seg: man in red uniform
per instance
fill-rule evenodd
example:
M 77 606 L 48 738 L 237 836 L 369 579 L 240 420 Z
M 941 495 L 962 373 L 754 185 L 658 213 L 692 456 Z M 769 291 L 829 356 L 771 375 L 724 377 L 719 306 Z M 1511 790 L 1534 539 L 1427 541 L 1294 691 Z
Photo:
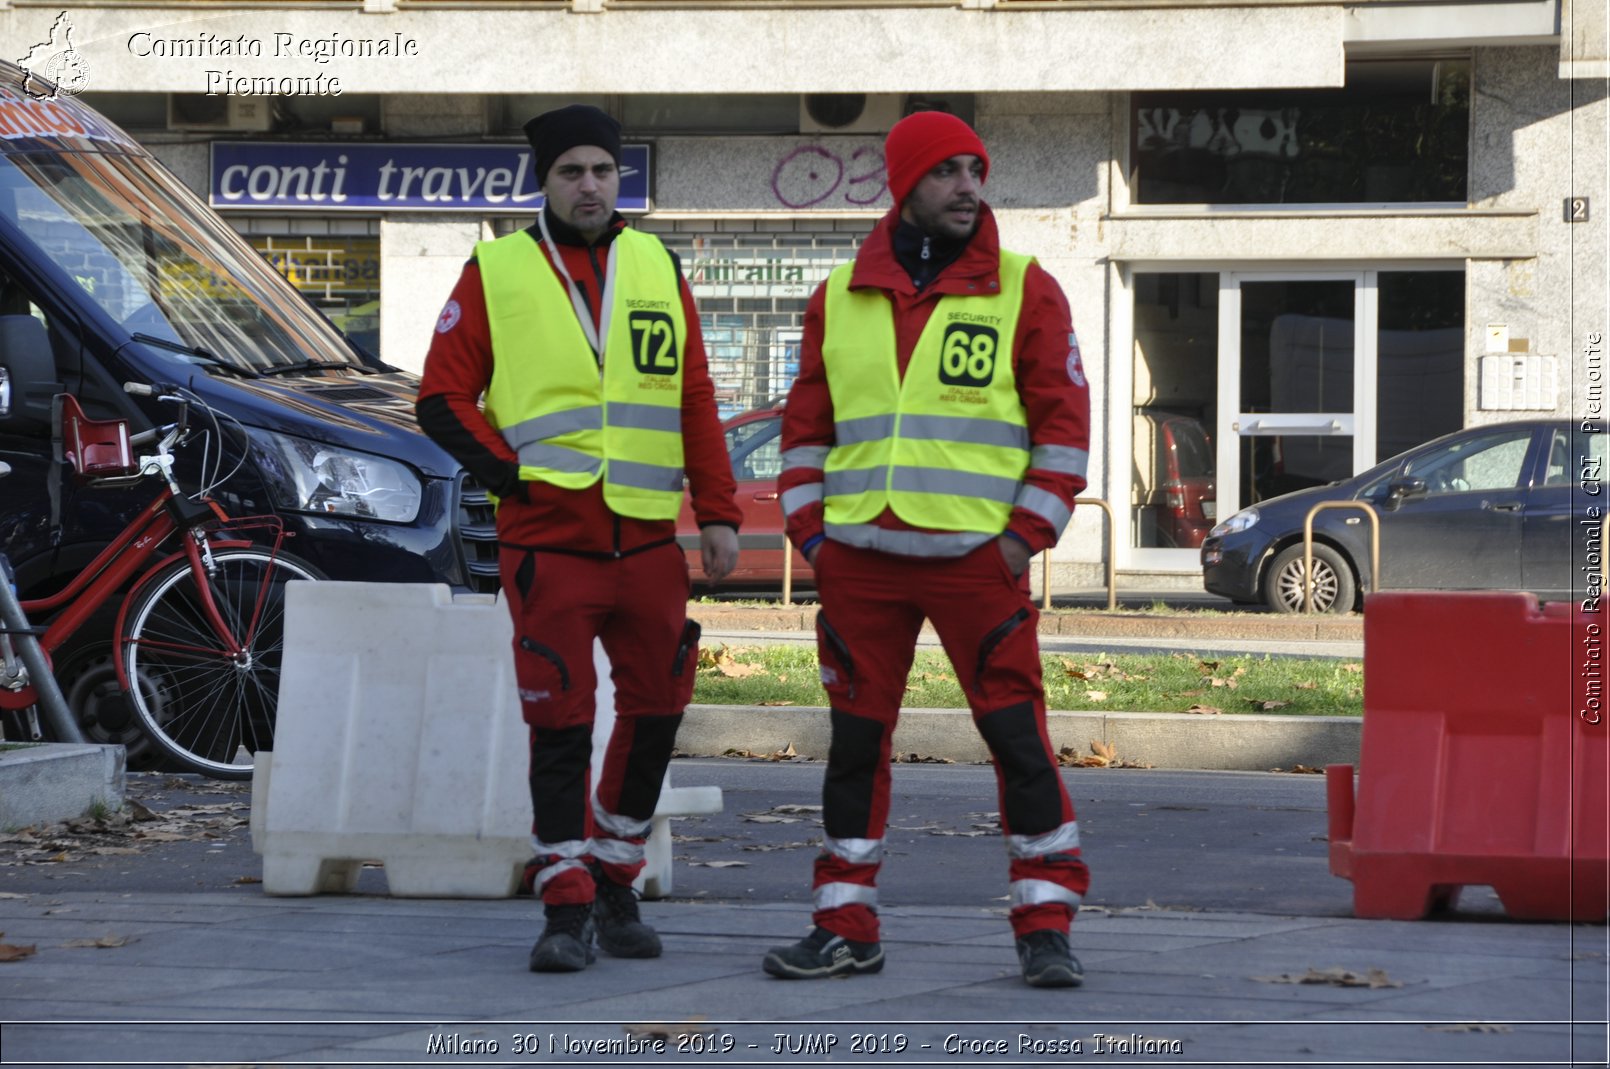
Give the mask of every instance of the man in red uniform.
M 1090 403 L 1067 303 L 1055 280 L 1029 258 L 1000 248 L 994 215 L 979 197 L 991 163 L 982 141 L 965 122 L 944 113 L 918 113 L 895 125 L 885 143 L 888 184 L 895 203 L 857 253 L 816 291 L 806 311 L 800 374 L 785 407 L 779 487 L 789 535 L 814 567 L 822 604 L 817 626 L 821 675 L 831 702 L 832 737 L 824 788 L 824 846 L 814 865 L 814 931 L 798 944 L 769 951 L 763 968 L 778 978 L 811 978 L 881 970 L 876 885 L 889 806 L 891 739 L 922 620 L 932 620 L 995 762 L 1002 827 L 1008 850 L 1012 926 L 1023 976 L 1031 986 L 1072 987 L 1083 979 L 1066 934 L 1089 883 L 1074 812 L 1047 736 L 1034 607 L 1025 572 L 1030 556 L 1057 543 L 1086 479 Z
M 546 203 L 534 226 L 499 240 L 479 243 L 441 314 L 423 372 L 416 414 L 423 429 L 496 496 L 502 586 L 514 624 L 515 674 L 529 736 L 535 858 L 528 872 L 545 905 L 546 925 L 529 958 L 532 971 L 575 972 L 593 961 L 592 939 L 613 956 L 645 958 L 661 954 L 659 935 L 641 919 L 631 884 L 644 865 L 644 843 L 696 671 L 699 627 L 686 618 L 690 576 L 674 533 L 686 475 L 700 529 L 703 567 L 713 582 L 729 573 L 736 562 L 739 509 L 692 295 L 672 254 L 655 237 L 629 229 L 614 208 L 619 188 L 620 126 L 597 108 L 576 105 L 543 114 L 526 125 Z M 600 638 L 612 666 L 618 714 L 592 805 L 588 806 L 595 688 L 593 640 Z

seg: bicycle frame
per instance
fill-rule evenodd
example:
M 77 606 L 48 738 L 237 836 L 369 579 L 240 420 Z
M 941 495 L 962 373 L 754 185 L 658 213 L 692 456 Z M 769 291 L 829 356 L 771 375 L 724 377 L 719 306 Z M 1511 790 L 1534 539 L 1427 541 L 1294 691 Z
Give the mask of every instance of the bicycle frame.
M 169 506 L 177 496 L 167 487 L 64 589 L 46 598 L 20 601 L 23 612 L 31 618 L 66 606 L 38 640 L 47 656 L 68 640 L 144 566 L 146 571 L 124 596 L 113 635 L 121 637 L 127 606 L 146 578 L 183 555 L 199 579 L 208 572 L 207 558 L 213 549 L 251 546 L 251 539 L 213 537 L 226 525 L 231 529 L 270 528 L 275 533 L 270 551 L 277 556 L 285 537 L 281 520 L 276 515 L 230 517 L 210 499 L 205 502 L 214 515 L 188 530 L 182 550 L 164 556 L 146 568 L 147 562 L 181 526 Z M 203 615 L 229 655 L 239 656 L 244 648 L 220 614 L 208 583 L 197 581 Z M 35 703 L 38 694 L 33 684 L 16 691 L 0 690 L 0 709 L 23 709 Z M 260 599 L 244 638 L 247 645 L 255 635 L 261 608 Z M 120 687 L 129 688 L 122 657 L 114 658 Z

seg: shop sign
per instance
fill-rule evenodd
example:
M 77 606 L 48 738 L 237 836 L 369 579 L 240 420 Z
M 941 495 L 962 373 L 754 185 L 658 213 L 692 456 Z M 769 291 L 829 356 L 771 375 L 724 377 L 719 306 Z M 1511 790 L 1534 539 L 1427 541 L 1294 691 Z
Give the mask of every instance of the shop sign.
M 523 144 L 459 145 L 370 143 L 215 142 L 211 144 L 209 203 L 216 208 L 333 211 L 438 211 L 508 213 L 535 212 L 543 206 L 529 148 Z M 622 147 L 621 186 L 617 207 L 624 212 L 649 210 L 649 145 L 629 144 Z

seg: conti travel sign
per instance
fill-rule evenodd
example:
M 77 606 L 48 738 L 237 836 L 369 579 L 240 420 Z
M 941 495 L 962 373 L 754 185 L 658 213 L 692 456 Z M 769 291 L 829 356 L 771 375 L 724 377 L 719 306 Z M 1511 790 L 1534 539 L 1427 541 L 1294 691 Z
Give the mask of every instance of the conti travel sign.
M 215 208 L 336 211 L 343 210 L 379 211 L 534 212 L 543 206 L 529 148 L 523 144 L 469 145 L 367 143 L 214 142 L 211 146 L 209 202 Z M 647 144 L 627 144 L 622 149 L 619 211 L 648 211 L 650 200 L 650 152 Z

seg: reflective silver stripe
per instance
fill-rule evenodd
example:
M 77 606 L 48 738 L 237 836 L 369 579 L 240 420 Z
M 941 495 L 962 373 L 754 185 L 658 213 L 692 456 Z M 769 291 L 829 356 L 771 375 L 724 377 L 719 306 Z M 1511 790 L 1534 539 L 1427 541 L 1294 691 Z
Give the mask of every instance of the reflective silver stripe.
M 824 485 L 820 481 L 797 486 L 783 492 L 780 499 L 782 511 L 786 517 L 810 504 L 822 501 L 824 496 Z
M 851 864 L 873 864 L 880 863 L 883 849 L 883 839 L 850 838 L 840 839 L 824 836 L 823 851 Z
M 1028 429 L 1024 426 L 1003 421 L 964 417 L 936 415 L 905 415 L 900 422 L 899 437 L 916 440 L 944 440 L 974 444 L 1007 447 L 1028 451 L 1030 443 Z
M 579 858 L 586 854 L 589 843 L 585 840 L 569 840 L 556 843 L 545 843 L 533 835 L 532 842 L 534 853 L 541 856 L 557 855 L 563 858 Z
M 841 446 L 859 444 L 888 438 L 894 433 L 895 417 L 891 414 L 862 417 L 836 422 L 834 427 L 836 442 Z
M 571 840 L 554 843 L 545 843 L 533 835 L 532 842 L 534 853 L 539 856 L 560 856 L 561 860 L 538 871 L 535 882 L 538 889 L 554 878 L 566 871 L 585 868 L 585 864 L 580 858 L 588 852 L 589 844 L 586 840 Z
M 1029 467 L 1047 471 L 1082 476 L 1087 474 L 1088 454 L 1086 450 L 1066 446 L 1050 445 L 1043 445 L 1032 448 Z
M 610 402 L 607 406 L 607 421 L 609 425 L 624 428 L 661 431 L 681 433 L 681 407 L 673 407 L 622 402 Z
M 825 465 L 827 457 L 831 450 L 830 446 L 800 446 L 781 452 L 782 470 L 786 471 L 797 468 L 820 469 Z
M 825 532 L 828 538 L 847 545 L 905 556 L 940 558 L 951 558 L 963 556 L 997 536 L 993 534 L 976 532 L 951 532 L 935 533 L 905 530 L 890 530 L 867 524 L 825 524 Z
M 1027 879 L 1012 882 L 1010 886 L 1010 907 L 1014 909 L 1023 906 L 1063 903 L 1077 909 L 1083 900 L 1080 895 L 1050 881 Z
M 517 450 L 520 466 L 545 469 L 558 472 L 595 474 L 602 469 L 602 460 L 568 448 L 537 443 L 528 443 Z
M 825 471 L 823 485 L 826 496 L 845 496 L 866 492 L 883 487 L 887 469 L 881 466 L 872 468 Z
M 612 813 L 604 809 L 595 798 L 593 804 L 593 812 L 596 823 L 611 835 L 620 838 L 642 838 L 647 836 L 651 826 L 651 820 L 640 820 Z
M 1037 836 L 1007 835 L 1006 842 L 1009 856 L 1016 859 L 1036 858 L 1078 850 L 1080 843 L 1077 821 L 1066 823 L 1047 833 Z
M 653 491 L 680 492 L 684 489 L 684 468 L 654 465 L 626 461 L 614 460 L 608 464 L 606 479 L 611 484 Z
M 585 870 L 586 866 L 583 861 L 574 859 L 567 859 L 549 866 L 538 871 L 535 880 L 535 886 L 539 891 L 550 881 L 567 871 L 576 870 Z
M 914 492 L 960 496 L 1010 503 L 1014 501 L 1020 485 L 1019 480 L 949 469 L 896 466 L 892 472 L 890 487 L 892 491 Z
M 548 414 L 502 428 L 501 435 L 511 448 L 517 450 L 529 443 L 540 441 L 567 433 L 602 429 L 603 414 L 600 406 L 585 406 L 577 408 Z
M 1071 518 L 1072 512 L 1060 497 L 1039 487 L 1024 485 L 1018 493 L 1013 505 L 1039 515 L 1052 525 L 1059 536 Z
M 814 891 L 814 907 L 818 910 L 827 910 L 855 904 L 859 904 L 874 908 L 877 904 L 877 891 L 875 887 L 846 883 L 837 882 L 820 885 Z
M 631 865 L 642 861 L 646 858 L 643 844 L 630 842 L 620 839 L 596 839 L 591 853 L 600 862 L 622 865 Z

